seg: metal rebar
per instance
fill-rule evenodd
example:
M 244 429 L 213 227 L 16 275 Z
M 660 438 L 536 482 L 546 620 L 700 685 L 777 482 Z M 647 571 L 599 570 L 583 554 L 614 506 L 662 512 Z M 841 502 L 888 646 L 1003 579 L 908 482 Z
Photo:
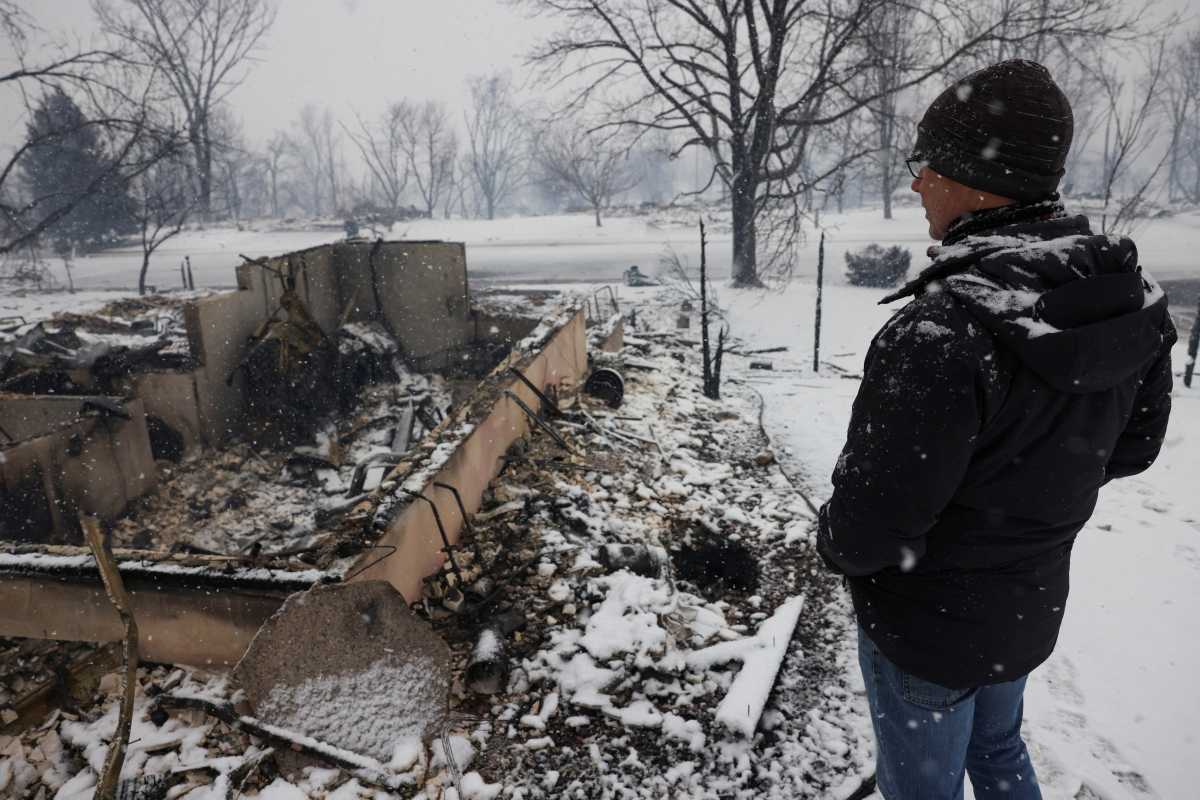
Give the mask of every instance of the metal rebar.
M 401 491 L 413 498 L 422 500 L 429 504 L 444 546 L 443 550 L 446 554 L 456 579 L 457 585 L 461 590 L 463 583 L 461 573 L 453 554 L 454 546 L 450 543 L 435 503 L 420 493 L 401 488 Z
M 474 538 L 474 529 L 469 519 L 459 491 L 453 486 L 449 484 L 435 481 L 432 485 L 437 488 L 450 491 L 454 497 L 462 518 L 464 526 L 468 533 Z
M 518 405 L 536 426 L 551 436 L 558 445 L 568 452 L 573 452 L 573 450 L 562 436 L 544 421 L 522 400 L 513 391 L 505 389 L 504 394 L 518 404 Z
M 545 408 L 555 417 L 562 416 L 562 413 L 555 402 L 531 382 L 525 374 L 515 367 L 510 367 L 509 371 L 513 374 L 527 387 L 534 393 Z

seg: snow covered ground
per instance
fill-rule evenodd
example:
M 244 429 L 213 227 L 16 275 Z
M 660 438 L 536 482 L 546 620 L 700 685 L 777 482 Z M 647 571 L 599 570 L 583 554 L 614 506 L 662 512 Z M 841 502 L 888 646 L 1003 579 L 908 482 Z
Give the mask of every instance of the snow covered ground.
M 1026 699 L 1027 735 L 1047 800 L 1173 798 L 1196 797 L 1192 767 L 1200 742 L 1200 693 L 1193 688 L 1200 669 L 1200 646 L 1195 619 L 1200 607 L 1200 499 L 1194 485 L 1200 463 L 1200 386 L 1186 390 L 1177 376 L 1173 419 L 1162 455 L 1147 473 L 1108 485 L 1074 550 L 1072 597 L 1056 654 L 1031 677 Z M 844 251 L 872 241 L 906 244 L 919 268 L 926 243 L 918 209 L 902 208 L 890 223 L 871 210 L 823 218 L 829 231 L 820 370 L 812 365 L 815 241 L 807 245 L 797 280 L 782 292 L 747 292 L 718 287 L 731 321 L 731 333 L 750 348 L 789 347 L 787 352 L 754 357 L 773 361 L 773 371 L 750 370 L 748 358 L 729 356 L 726 376 L 755 388 L 765 400 L 764 424 L 787 473 L 820 500 L 829 494 L 829 475 L 842 443 L 868 340 L 898 306 L 878 307 L 883 291 L 847 287 L 841 276 Z M 666 244 L 699 263 L 690 226 L 649 226 L 645 218 L 613 219 L 597 230 L 587 215 L 493 221 L 424 221 L 398 226 L 395 236 L 464 240 L 473 277 L 539 282 L 547 280 L 614 281 L 633 262 L 649 273 Z M 182 256 L 190 254 L 198 285 L 230 285 L 239 252 L 252 256 L 278 253 L 340 238 L 339 233 L 259 233 L 215 230 L 188 233 L 169 243 L 154 264 L 151 282 L 173 287 Z M 1142 263 L 1159 278 L 1200 276 L 1200 213 L 1147 222 L 1137 234 Z M 137 254 L 115 252 L 74 263 L 77 286 L 128 287 L 136 280 Z M 91 291 L 84 294 L 0 299 L 0 316 L 71 309 L 112 299 L 112 293 Z M 728 268 L 728 235 L 716 233 L 711 252 L 715 272 Z M 842 644 L 847 682 L 854 686 L 853 640 Z M 625 300 L 652 299 L 658 290 L 620 288 Z M 865 702 L 858 696 L 848 717 L 859 727 Z M 1174 354 L 1178 377 L 1185 361 L 1182 342 Z M 848 614 L 845 602 L 829 604 L 830 614 Z M 860 761 L 864 753 L 850 752 L 845 761 Z
M 478 220 L 419 220 L 396 224 L 389 238 L 438 239 L 466 242 L 469 272 L 475 280 L 570 281 L 614 281 L 633 263 L 652 275 L 668 247 L 686 258 L 693 267 L 699 264 L 698 239 L 692 212 L 677 210 L 654 216 L 610 217 L 598 229 L 589 214 Z M 153 256 L 147 282 L 162 289 L 180 286 L 180 262 L 189 256 L 197 286 L 232 286 L 240 253 L 254 258 L 307 248 L 343 238 L 341 230 L 293 231 L 237 230 L 230 227 L 188 231 L 168 241 Z M 827 262 L 840 272 L 845 250 L 869 243 L 901 244 L 913 250 L 914 265 L 921 260 L 927 243 L 921 209 L 916 206 L 897 207 L 894 220 L 884 220 L 878 209 L 862 209 L 843 214 L 824 214 L 820 220 L 827 233 Z M 1136 231 L 1142 262 L 1160 278 L 1200 275 L 1200 211 L 1144 222 Z M 136 286 L 141 260 L 140 251 L 132 248 L 107 251 L 73 261 L 74 284 L 81 288 L 127 288 Z M 728 224 L 710 223 L 709 259 L 715 275 L 728 275 L 730 259 Z M 803 248 L 800 275 L 811 275 L 815 269 L 816 237 L 812 235 Z M 65 275 L 59 265 L 55 271 L 65 285 Z

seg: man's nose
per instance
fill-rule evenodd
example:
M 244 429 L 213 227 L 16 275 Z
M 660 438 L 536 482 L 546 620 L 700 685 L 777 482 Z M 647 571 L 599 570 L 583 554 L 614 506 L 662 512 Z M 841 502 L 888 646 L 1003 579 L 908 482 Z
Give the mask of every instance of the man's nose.
M 911 190 L 919 194 L 920 193 L 921 177 L 915 177 L 911 183 Z

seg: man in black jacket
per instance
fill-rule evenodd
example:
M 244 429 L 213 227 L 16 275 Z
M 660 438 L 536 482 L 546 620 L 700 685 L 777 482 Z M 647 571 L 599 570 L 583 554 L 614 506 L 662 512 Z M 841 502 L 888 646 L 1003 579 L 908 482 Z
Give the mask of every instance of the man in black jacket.
M 1070 550 L 1106 481 L 1144 471 L 1158 455 L 1170 410 L 1170 349 L 1176 338 L 1163 291 L 1138 264 L 1136 246 L 1128 238 L 1093 234 L 1086 217 L 1066 215 L 1056 193 L 1074 127 L 1069 103 L 1041 64 L 1011 60 L 982 70 L 954 84 L 935 100 L 920 123 L 911 171 L 935 240 L 930 267 L 884 302 L 912 296 L 872 340 L 843 452 L 833 473 L 834 494 L 821 510 L 818 546 L 829 567 L 847 577 L 860 629 L 860 655 L 878 746 L 876 780 L 886 800 L 962 798 L 964 773 L 969 773 L 977 798 L 1039 798 L 1037 781 L 1020 734 L 1024 680 L 1053 651 L 1067 600 Z

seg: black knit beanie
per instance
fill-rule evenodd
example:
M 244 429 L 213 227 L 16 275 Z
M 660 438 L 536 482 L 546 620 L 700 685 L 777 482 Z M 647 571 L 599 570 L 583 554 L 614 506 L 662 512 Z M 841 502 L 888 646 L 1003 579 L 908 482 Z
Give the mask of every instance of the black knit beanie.
M 1073 115 L 1068 100 L 1043 65 L 1027 60 L 1009 60 L 982 69 L 953 84 L 935 99 L 920 122 L 913 158 L 927 162 L 934 171 L 973 188 L 1022 201 L 1041 200 L 1055 191 L 1062 175 L 1073 134 Z

